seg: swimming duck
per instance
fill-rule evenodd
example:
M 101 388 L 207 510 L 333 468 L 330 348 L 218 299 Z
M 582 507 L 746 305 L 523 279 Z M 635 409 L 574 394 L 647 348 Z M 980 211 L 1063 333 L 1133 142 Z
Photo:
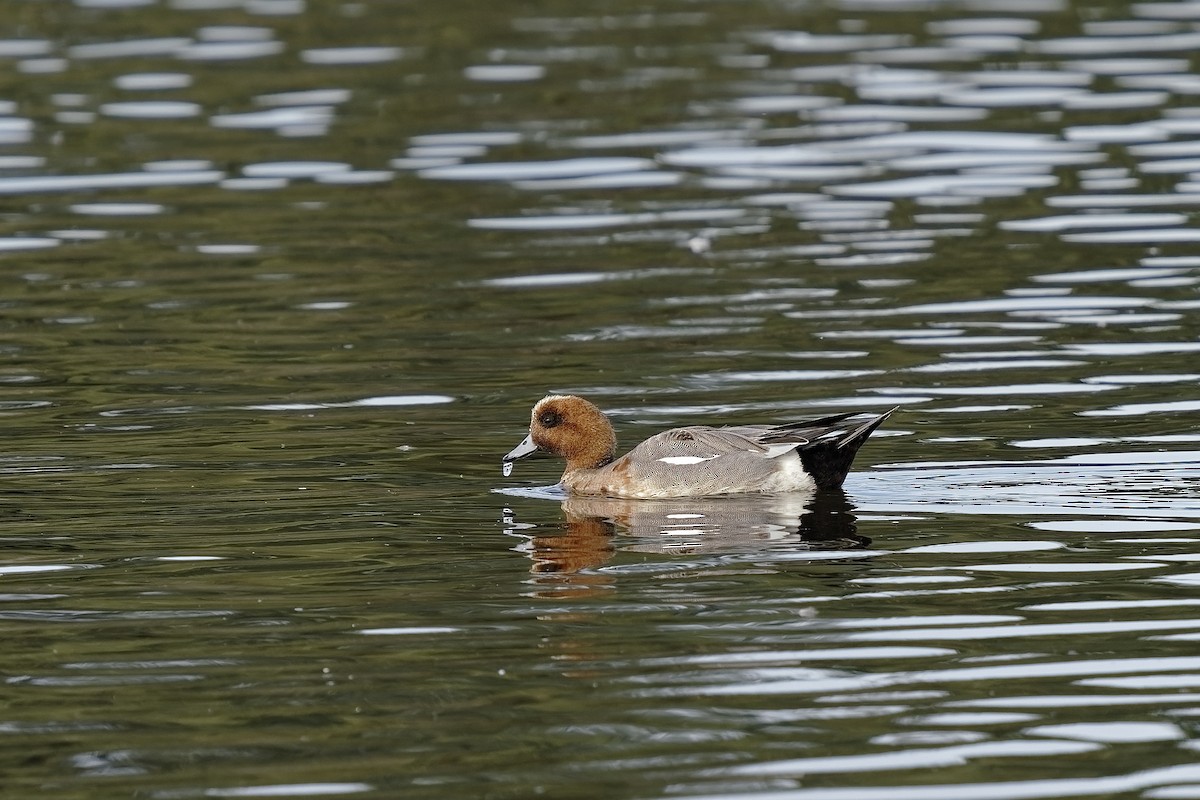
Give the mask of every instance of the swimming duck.
M 672 498 L 751 493 L 773 493 L 840 488 L 860 447 L 896 408 L 858 423 L 846 423 L 855 413 L 838 414 L 804 422 L 723 427 L 694 426 L 671 429 L 648 438 L 622 457 L 616 459 L 616 436 L 610 421 L 596 405 L 576 395 L 550 395 L 537 402 L 532 411 L 529 435 L 502 459 L 505 476 L 511 474 L 512 462 L 542 452 L 564 458 L 567 463 L 559 485 L 571 494 L 637 498 Z

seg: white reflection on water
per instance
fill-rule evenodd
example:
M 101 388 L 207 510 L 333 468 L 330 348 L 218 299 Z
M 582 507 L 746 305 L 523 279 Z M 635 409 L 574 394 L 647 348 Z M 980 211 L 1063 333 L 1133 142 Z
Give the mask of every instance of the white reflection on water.
M 1079 365 L 1084 362 L 1061 359 L 1045 359 L 1029 358 L 1017 360 L 990 359 L 973 362 L 938 362 L 909 368 L 905 371 L 917 373 L 955 373 L 988 371 L 996 369 L 1054 369 Z M 914 344 L 960 344 L 959 340 L 944 341 L 940 340 L 923 341 L 910 339 L 897 341 Z
M 90 565 L 0 565 L 0 575 L 11 575 L 50 572 L 85 568 Z
M 1176 741 L 1187 737 L 1179 726 L 1173 723 L 1137 722 L 1112 722 L 1110 723 L 1072 723 L 1037 726 L 1025 729 L 1024 734 L 1031 735 L 1073 739 L 1102 743 L 1149 742 Z
M 1123 53 L 1143 53 L 1181 51 L 1189 52 L 1200 48 L 1200 33 L 1164 33 L 1159 35 L 1148 35 L 1068 37 L 1042 40 L 1032 44 L 1032 49 L 1037 52 L 1055 55 L 1109 55 Z
M 330 185 L 336 185 L 351 186 L 384 183 L 393 179 L 395 173 L 390 170 L 352 170 L 317 174 L 314 179 L 318 183 Z
M 340 65 L 384 63 L 401 59 L 408 53 L 404 48 L 389 46 L 352 46 L 346 47 L 315 48 L 304 50 L 299 55 L 304 62 L 315 65 Z
M 175 57 L 185 61 L 233 61 L 268 57 L 284 52 L 284 43 L 276 41 L 211 41 L 190 43 L 176 50 Z
M 216 183 L 224 177 L 224 173 L 216 170 L 197 170 L 167 171 L 132 172 L 112 174 L 89 174 L 16 177 L 0 177 L 0 194 L 20 194 L 44 192 L 76 192 L 112 188 L 132 188 L 170 186 L 185 186 Z
M 934 386 L 926 387 L 906 387 L 902 390 L 930 396 L 980 396 L 1027 395 L 1034 396 L 1052 394 L 1076 394 L 1112 390 L 1119 387 L 1113 385 L 1097 384 L 1090 385 L 1082 383 L 1032 383 L 985 386 L 943 387 Z M 899 387 L 873 387 L 871 391 L 883 394 L 898 393 L 902 391 Z
M 1031 624 L 970 628 L 915 628 L 896 630 L 847 633 L 821 637 L 827 641 L 862 642 L 901 641 L 971 641 L 1048 636 L 1073 636 L 1098 635 L 1200 628 L 1200 619 L 1160 620 L 1138 620 L 1095 622 Z M 1081 571 L 1103 571 L 1107 565 L 1085 564 L 1084 568 L 1098 566 L 1099 570 L 1085 569 Z M 1053 569 L 1063 572 L 1071 572 L 1059 563 Z M 970 566 L 961 569 L 974 570 L 981 568 Z
M 1136 403 L 1122 404 L 1105 409 L 1098 409 L 1079 412 L 1081 416 L 1140 416 L 1153 413 L 1166 413 L 1187 412 L 1200 410 L 1200 399 L 1194 400 L 1168 401 L 1157 403 Z
M 1200 477 L 1200 453 L 1193 451 L 1100 453 L 1032 461 L 956 462 L 880 465 L 873 470 L 852 472 L 846 483 L 860 510 L 882 512 L 943 510 L 948 512 L 972 514 L 1016 514 L 1039 519 L 1055 513 L 1076 519 L 1080 514 L 1126 517 L 1200 517 L 1200 501 L 1193 490 Z
M 172 73 L 133 73 L 119 76 L 114 79 L 114 84 L 117 88 L 129 91 L 155 91 L 169 89 L 180 89 L 190 87 L 193 82 L 192 76 L 185 73 Z
M 952 655 L 955 651 L 943 647 L 890 646 L 886 647 L 864 647 L 758 651 L 727 653 L 714 655 L 689 656 L 642 659 L 639 663 L 645 666 L 727 665 L 744 664 L 760 664 L 780 662 L 820 660 L 830 661 L 853 660 L 884 660 Z
M 248 177 L 257 178 L 313 178 L 324 175 L 351 171 L 351 165 L 343 162 L 317 161 L 290 161 L 288 162 L 263 162 L 246 164 L 242 169 L 243 174 Z
M 623 271 L 601 272 L 579 272 L 524 275 L 485 279 L 479 282 L 480 285 L 507 288 L 535 288 L 569 286 L 619 280 L 635 280 L 660 277 L 693 275 L 705 273 L 709 270 L 660 268 Z
M 1062 238 L 1069 242 L 1098 244 L 1135 243 L 1162 243 L 1177 242 L 1188 243 L 1200 241 L 1200 231 L 1188 229 L 1166 228 L 1168 229 L 1148 229 L 1124 231 L 1105 231 L 1101 232 L 1064 234 Z
M 938 768 L 965 764 L 976 758 L 1018 757 L 1068 755 L 1089 752 L 1099 749 L 1099 744 L 1067 741 L 1005 740 L 926 749 L 895 749 L 887 752 L 844 756 L 814 757 L 762 762 L 750 765 L 712 769 L 701 773 L 707 776 L 768 776 L 847 773 Z
M 466 67 L 463 74 L 467 79 L 482 82 L 525 82 L 538 80 L 544 77 L 546 73 L 546 67 L 542 65 L 530 64 L 485 64 Z
M 983 312 L 1048 311 L 1060 312 L 1065 310 L 1144 307 L 1154 302 L 1148 298 L 1101 296 L 1062 296 L 1040 297 L 1035 296 L 921 304 L 896 309 L 890 313 L 900 314 L 904 313 L 928 315 L 955 313 L 967 314 Z
M 894 686 L 1005 681 L 1022 681 L 1039 678 L 1066 678 L 1135 673 L 1158 673 L 1200 669 L 1200 656 L 1080 659 L 995 666 L 972 666 L 939 670 L 882 672 L 845 677 L 798 678 L 785 676 L 769 680 L 770 673 L 748 670 L 739 675 L 713 671 L 713 683 L 632 690 L 635 694 L 646 696 L 705 696 L 803 695 L 878 689 Z M 981 700 L 957 701 L 946 704 L 955 707 L 1054 707 L 1068 701 L 1058 698 L 993 697 Z M 1108 702 L 1154 703 L 1148 696 L 1105 698 L 1080 696 L 1075 699 L 1082 704 Z M 663 683 L 691 683 L 691 675 L 671 674 L 658 678 Z M 1172 699 L 1176 703 L 1197 702 L 1199 694 L 1181 694 Z
M 334 118 L 334 109 L 329 106 L 297 106 L 277 108 L 261 111 L 216 114 L 209 118 L 210 124 L 218 128 L 251 129 L 274 129 L 281 134 L 319 135 L 325 133 Z
M 1174 689 L 1184 689 L 1200 687 L 1200 674 L 1191 674 L 1140 676 L 1109 678 L 1083 679 L 1073 682 L 1077 685 L 1117 689 L 1147 689 L 1151 690 Z
M 1143 796 L 1164 800 L 1191 798 L 1193 794 L 1173 792 L 1173 788 L 1190 789 L 1186 784 L 1200 781 L 1200 765 L 1185 764 L 1122 774 L 1083 778 L 1051 778 L 1037 780 L 934 784 L 791 789 L 771 791 L 723 792 L 719 795 L 706 794 L 680 795 L 677 800 L 696 800 L 719 797 L 725 800 L 965 800 L 1038 800 L 1069 797 L 1109 797 L 1150 789 Z M 1156 792 L 1152 787 L 1166 787 Z
M 899 552 L 910 553 L 1000 553 L 1023 552 L 1060 549 L 1064 546 L 1062 542 L 1048 541 L 1024 540 L 1026 541 L 1009 541 L 959 542 L 917 546 Z
M 147 39 L 130 39 L 111 42 L 98 42 L 68 47 L 68 57 L 75 59 L 91 59 L 136 57 L 143 58 L 148 56 L 173 54 L 181 48 L 191 43 L 192 39 L 180 37 L 166 37 Z
M 453 397 L 441 395 L 412 395 L 408 396 L 386 396 L 365 398 L 344 402 L 310 403 L 298 402 L 290 403 L 276 403 L 252 405 L 243 407 L 252 410 L 279 411 L 292 411 L 315 410 L 330 408 L 371 407 L 386 407 L 450 403 L 456 401 Z
M 528 191 L 553 191 L 664 187 L 682 183 L 686 177 L 683 173 L 669 172 L 645 172 L 618 173 L 571 178 L 526 180 L 517 180 L 512 182 L 516 188 Z
M 860 585 L 918 585 L 953 583 L 963 583 L 970 582 L 972 578 L 965 576 L 924 574 L 926 575 L 901 575 L 855 578 L 850 580 L 849 583 Z
M 186 793 L 170 792 L 172 797 L 184 796 L 246 798 L 328 796 L 350 794 L 372 791 L 376 788 L 371 784 L 360 782 L 328 783 L 309 782 L 309 783 L 253 785 L 223 788 L 216 787 L 203 789 L 192 795 Z
M 1021 220 L 1004 220 L 998 226 L 1003 229 L 1019 231 L 1054 232 L 1082 228 L 1147 227 L 1169 225 L 1182 225 L 1188 221 L 1187 215 L 1172 213 L 1128 213 L 1124 214 L 1096 214 L 1064 215 Z
M 1067 520 L 1034 521 L 1027 523 L 1029 527 L 1040 530 L 1067 532 L 1122 532 L 1126 533 L 1145 532 L 1200 530 L 1200 523 L 1166 519 L 1153 520 L 1120 519 L 1110 520 Z
M 147 216 L 161 214 L 167 210 L 164 205 L 153 203 L 80 203 L 69 206 L 69 210 L 76 214 L 98 216 Z
M 655 162 L 649 159 L 625 157 L 592 157 L 540 162 L 503 162 L 468 164 L 424 170 L 419 173 L 421 177 L 440 180 L 504 180 L 508 181 L 591 176 L 615 173 L 624 173 L 655 168 Z
M 0 252 L 7 251 L 36 250 L 57 247 L 61 242 L 59 238 L 37 237 L 0 237 Z
M 620 227 L 635 225 L 645 225 L 663 222 L 674 223 L 707 222 L 719 220 L 742 219 L 746 214 L 746 210 L 735 208 L 698 208 L 670 211 L 611 214 L 559 213 L 519 217 L 479 218 L 469 220 L 468 225 L 473 228 L 493 230 L 561 230 Z
M 1072 272 L 1050 273 L 1032 276 L 1032 281 L 1039 283 L 1076 283 L 1129 281 L 1139 279 L 1170 277 L 1185 274 L 1186 270 L 1182 268 L 1161 268 L 1133 267 L 1131 268 L 1084 270 Z M 1128 216 L 1148 216 L 1146 215 L 1124 215 Z
M 1068 352 L 1084 355 L 1107 356 L 1128 356 L 1149 355 L 1169 353 L 1183 353 L 1200 352 L 1200 342 L 1179 341 L 1175 342 L 1167 341 L 1163 342 L 1125 342 L 1103 343 L 1068 344 L 1063 347 Z

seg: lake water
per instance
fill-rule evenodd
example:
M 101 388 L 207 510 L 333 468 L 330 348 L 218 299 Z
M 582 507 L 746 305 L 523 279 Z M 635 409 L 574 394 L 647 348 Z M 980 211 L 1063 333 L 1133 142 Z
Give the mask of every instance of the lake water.
M 0 724 L 5 792 L 15 797 L 735 798 L 739 800 L 1026 800 L 1030 798 L 1200 798 L 1200 68 L 1200 2 L 796 2 L 418 3 L 321 0 L 0 0 L 5 26 L 0 43 L 0 406 L 4 419 L 0 618 L 5 646 Z M 842 411 L 899 409 L 862 451 L 842 494 L 654 503 L 556 496 L 557 464 L 529 460 L 504 479 L 499 459 L 525 435 L 530 405 L 549 390 L 583 393 L 611 413 L 624 446 L 674 424 L 780 422 Z

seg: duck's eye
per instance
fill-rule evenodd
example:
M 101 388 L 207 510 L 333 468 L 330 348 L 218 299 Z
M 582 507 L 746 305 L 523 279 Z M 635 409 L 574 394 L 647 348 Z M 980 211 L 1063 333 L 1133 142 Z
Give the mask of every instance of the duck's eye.
M 555 411 L 545 411 L 539 416 L 538 420 L 540 425 L 545 428 L 553 428 L 560 424 L 562 420 L 561 415 Z

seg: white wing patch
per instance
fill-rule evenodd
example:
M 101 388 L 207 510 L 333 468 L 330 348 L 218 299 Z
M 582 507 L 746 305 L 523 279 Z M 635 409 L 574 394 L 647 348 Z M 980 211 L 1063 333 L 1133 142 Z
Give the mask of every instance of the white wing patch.
M 782 443 L 774 443 L 766 445 L 766 452 L 763 456 L 768 459 L 774 459 L 793 451 L 800 446 L 801 442 L 786 442 Z
M 657 459 L 660 462 L 675 465 L 693 465 L 717 458 L 718 456 L 701 457 L 695 456 L 670 456 Z

